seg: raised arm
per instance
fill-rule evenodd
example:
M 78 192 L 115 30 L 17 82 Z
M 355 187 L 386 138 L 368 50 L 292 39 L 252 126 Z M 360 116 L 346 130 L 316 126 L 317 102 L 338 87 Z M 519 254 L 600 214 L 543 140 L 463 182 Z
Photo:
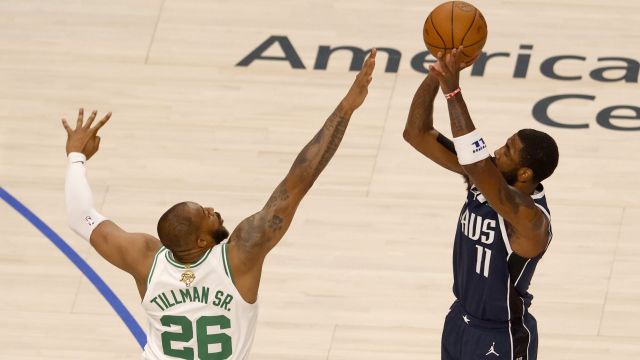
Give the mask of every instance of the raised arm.
M 75 129 L 71 128 L 64 118 L 62 122 L 68 136 L 66 146 L 68 162 L 65 184 L 65 197 L 69 226 L 79 235 L 89 242 L 100 255 L 112 264 L 132 275 L 136 282 L 141 298 L 146 290 L 146 279 L 155 253 L 160 247 L 160 241 L 148 234 L 126 232 L 113 222 L 107 219 L 94 208 L 93 196 L 86 177 L 86 162 L 97 152 L 100 142 L 100 138 L 97 134 L 98 130 L 110 119 L 110 112 L 93 127 L 91 126 L 98 112 L 94 111 L 83 125 L 83 109 L 80 109 Z
M 484 141 L 476 130 L 471 118 L 459 87 L 459 54 L 463 47 L 448 54 L 438 54 L 438 63 L 431 66 L 430 71 L 439 79 L 440 85 L 447 98 L 451 128 L 460 163 L 473 184 L 479 189 L 491 205 L 509 224 L 513 234 L 510 238 L 512 249 L 521 256 L 530 258 L 540 254 L 547 245 L 549 233 L 549 220 L 535 204 L 529 195 L 507 184 L 502 174 L 491 160 Z
M 439 89 L 439 83 L 437 78 L 430 74 L 423 81 L 417 90 L 413 98 L 405 128 L 403 134 L 404 139 L 418 151 L 436 163 L 447 169 L 460 174 L 464 174 L 463 170 L 458 162 L 453 142 L 436 130 L 433 126 L 433 107 L 434 101 Z
M 256 301 L 262 266 L 265 256 L 282 238 L 290 225 L 298 205 L 333 156 L 341 142 L 353 112 L 362 104 L 368 92 L 368 86 L 371 81 L 375 63 L 376 50 L 374 49 L 367 59 L 347 94 L 328 118 L 320 130 L 298 155 L 286 176 L 277 187 L 261 210 L 241 222 L 230 236 L 228 251 L 235 285 L 245 300 L 251 302 Z

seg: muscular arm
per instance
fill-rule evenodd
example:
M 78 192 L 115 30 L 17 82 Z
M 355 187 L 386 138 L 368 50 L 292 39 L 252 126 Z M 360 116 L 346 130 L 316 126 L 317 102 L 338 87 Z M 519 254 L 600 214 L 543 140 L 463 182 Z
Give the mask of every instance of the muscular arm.
M 548 237 L 549 220 L 535 204 L 531 197 L 515 188 L 508 185 L 503 176 L 491 160 L 488 158 L 462 167 L 465 173 L 469 176 L 470 180 L 482 193 L 491 205 L 511 226 L 512 235 L 510 239 L 512 249 L 518 254 L 524 257 L 531 258 L 541 253 L 547 245 Z M 458 94 L 453 98 L 448 100 L 448 104 L 452 133 L 455 138 L 467 134 L 475 129 L 462 94 Z
M 97 135 L 98 130 L 110 119 L 110 112 L 95 126 L 91 126 L 97 114 L 94 110 L 85 123 L 83 117 L 83 109 L 80 109 L 75 129 L 71 129 L 66 120 L 62 121 L 68 135 L 66 149 L 69 158 L 65 180 L 65 200 L 69 227 L 91 244 L 102 257 L 115 266 L 133 275 L 142 298 L 146 290 L 146 280 L 155 253 L 161 245 L 159 240 L 148 234 L 134 233 L 129 233 L 123 230 L 113 222 L 98 213 L 93 204 L 93 195 L 86 177 L 86 161 L 98 150 L 100 139 Z
M 113 265 L 130 274 L 135 280 L 141 298 L 143 298 L 147 287 L 147 279 L 155 254 L 162 245 L 159 240 L 151 235 L 143 233 L 130 233 L 125 231 L 112 221 L 106 220 L 98 225 L 95 230 L 91 233 L 90 242 L 92 246 L 102 257 Z
M 512 249 L 521 256 L 530 258 L 539 254 L 545 249 L 548 239 L 549 221 L 528 195 L 513 187 L 509 186 L 500 172 L 490 159 L 486 159 L 461 166 L 472 182 L 482 193 L 491 205 L 509 224 L 509 229 L 511 233 L 510 242 Z M 430 73 L 437 77 L 443 91 L 448 94 L 455 94 L 454 91 L 459 88 L 459 77 L 460 69 L 466 66 L 459 61 L 462 46 L 445 55 L 440 52 L 437 56 L 438 60 L 437 64 L 430 66 Z M 452 134 L 456 139 L 475 130 L 465 102 L 461 93 L 457 94 L 447 100 Z
M 434 76 L 430 75 L 424 79 L 414 95 L 403 135 L 404 139 L 418 151 L 436 163 L 447 169 L 460 174 L 464 173 L 457 159 L 452 141 L 444 136 L 433 127 L 433 104 L 439 90 L 439 82 Z
M 298 205 L 335 153 L 343 137 L 353 111 L 341 103 L 327 119 L 324 125 L 298 155 L 286 176 L 276 188 L 264 206 L 261 211 L 244 220 L 233 233 L 230 240 L 241 246 L 261 254 L 265 253 L 272 249 L 282 237 L 288 228 Z
M 235 286 L 246 301 L 251 303 L 256 302 L 263 261 L 266 255 L 282 238 L 290 225 L 299 204 L 335 153 L 344 135 L 352 114 L 363 102 L 368 92 L 368 88 L 375 63 L 375 49 L 364 65 L 346 96 L 327 119 L 322 127 L 298 155 L 286 176 L 277 187 L 261 210 L 241 222 L 230 236 L 228 251 Z

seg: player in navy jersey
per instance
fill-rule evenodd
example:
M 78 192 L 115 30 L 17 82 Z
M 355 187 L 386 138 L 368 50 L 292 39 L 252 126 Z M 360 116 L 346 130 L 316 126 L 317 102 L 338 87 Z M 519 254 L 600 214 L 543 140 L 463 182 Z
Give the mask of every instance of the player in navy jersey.
M 459 217 L 455 237 L 453 256 L 454 283 L 453 290 L 456 299 L 445 320 L 442 338 L 441 359 L 446 360 L 504 359 L 521 360 L 536 360 L 538 342 L 536 320 L 528 311 L 532 298 L 528 290 L 536 265 L 545 252 L 552 238 L 550 214 L 541 182 L 552 174 L 558 163 L 558 149 L 554 140 L 544 132 L 524 128 L 512 136 L 491 157 L 484 140 L 472 122 L 459 86 L 459 72 L 467 66 L 459 61 L 460 48 L 444 55 L 439 53 L 437 63 L 431 66 L 429 74 L 418 89 L 413 99 L 404 134 L 404 139 L 420 152 L 438 164 L 465 177 L 467 184 L 467 196 Z M 439 88 L 444 92 L 448 106 L 453 142 L 433 128 L 433 103 Z

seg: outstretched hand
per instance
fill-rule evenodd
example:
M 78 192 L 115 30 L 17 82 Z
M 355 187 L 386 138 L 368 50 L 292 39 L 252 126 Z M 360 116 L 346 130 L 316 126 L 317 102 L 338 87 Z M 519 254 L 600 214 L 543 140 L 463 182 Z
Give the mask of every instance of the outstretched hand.
M 368 93 L 368 86 L 372 80 L 372 74 L 375 67 L 375 60 L 377 49 L 372 49 L 370 54 L 365 61 L 362 68 L 358 74 L 347 94 L 342 101 L 342 103 L 349 111 L 353 111 L 362 105 Z
M 80 107 L 75 129 L 71 129 L 66 119 L 62 118 L 62 123 L 68 135 L 66 145 L 66 149 L 67 155 L 72 152 L 76 152 L 83 153 L 87 159 L 91 158 L 98 150 L 100 142 L 100 138 L 97 134 L 98 130 L 107 123 L 111 116 L 111 112 L 107 113 L 95 126 L 91 127 L 92 124 L 95 119 L 97 114 L 96 110 L 93 111 L 84 124 L 83 123 L 84 109 Z
M 464 46 L 461 46 L 445 54 L 438 52 L 437 56 L 437 63 L 429 67 L 429 73 L 434 75 L 437 78 L 444 93 L 450 93 L 459 87 L 459 75 L 460 71 L 474 63 L 480 55 L 479 54 L 467 63 L 460 61 L 461 54 Z

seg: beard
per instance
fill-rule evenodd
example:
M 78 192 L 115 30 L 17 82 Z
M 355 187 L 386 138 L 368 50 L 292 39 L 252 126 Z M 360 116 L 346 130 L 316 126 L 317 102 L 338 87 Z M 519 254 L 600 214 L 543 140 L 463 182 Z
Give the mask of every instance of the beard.
M 217 244 L 219 244 L 230 236 L 229 231 L 223 226 L 221 226 L 221 227 L 213 231 L 212 236 L 212 237 L 216 243 Z
M 512 170 L 504 172 L 502 172 L 502 174 L 505 180 L 508 184 L 508 185 L 513 186 L 517 181 L 517 175 L 518 169 L 512 169 Z
M 494 156 L 490 156 L 490 159 L 493 163 L 498 169 L 501 173 L 503 177 L 508 184 L 508 185 L 513 186 L 517 181 L 517 176 L 518 168 L 515 168 L 508 171 L 503 171 L 498 168 L 498 165 Z

